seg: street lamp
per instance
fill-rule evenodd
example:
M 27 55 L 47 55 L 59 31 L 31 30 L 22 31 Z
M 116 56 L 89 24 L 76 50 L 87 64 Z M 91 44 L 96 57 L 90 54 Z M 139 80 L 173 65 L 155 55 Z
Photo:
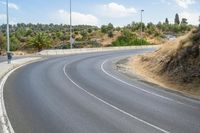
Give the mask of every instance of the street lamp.
M 8 36 L 6 36 L 7 42 L 7 56 L 8 64 L 12 63 L 11 62 L 11 58 L 10 47 L 10 39 L 9 26 L 9 9 L 8 0 L 6 0 L 6 7 L 7 21 L 7 31 L 6 35 Z
M 143 23 L 142 25 L 143 21 L 143 14 L 144 10 L 141 10 L 141 40 L 143 38 L 142 34 L 143 30 Z
M 73 44 L 72 31 L 72 11 L 71 2 L 72 4 L 71 0 L 70 1 L 70 48 L 72 49 L 73 48 Z

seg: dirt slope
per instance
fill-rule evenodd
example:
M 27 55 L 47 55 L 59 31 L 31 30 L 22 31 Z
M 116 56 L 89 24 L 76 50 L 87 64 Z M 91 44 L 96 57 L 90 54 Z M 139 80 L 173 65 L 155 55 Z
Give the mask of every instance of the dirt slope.
M 150 53 L 131 58 L 129 64 L 133 71 L 138 74 L 155 83 L 165 87 L 172 88 L 181 92 L 196 96 L 200 96 L 200 27 L 199 29 L 195 29 L 186 35 L 175 40 L 164 44 L 160 49 L 152 53 Z
M 113 37 L 112 38 L 108 37 L 108 35 L 107 34 L 103 36 L 101 40 L 101 44 L 106 47 L 107 46 L 111 45 L 113 41 L 115 41 L 120 35 L 121 37 L 121 32 L 115 31 L 113 33 Z

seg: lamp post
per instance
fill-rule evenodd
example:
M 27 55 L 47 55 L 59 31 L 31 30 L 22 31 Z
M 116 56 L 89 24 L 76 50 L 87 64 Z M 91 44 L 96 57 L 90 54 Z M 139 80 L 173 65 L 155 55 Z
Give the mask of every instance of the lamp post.
M 8 0 L 6 0 L 6 8 L 7 22 L 7 30 L 6 34 L 7 46 L 7 55 L 8 65 L 9 63 L 10 65 L 11 61 L 12 56 L 11 58 L 10 47 L 10 39 L 9 26 L 9 9 Z
M 70 1 L 70 48 L 72 49 L 73 48 L 73 44 L 72 31 L 72 11 L 71 2 L 72 4 L 71 0 Z
M 143 23 L 142 25 L 143 21 L 143 14 L 144 10 L 141 10 L 141 40 L 143 38 L 142 34 L 143 30 Z

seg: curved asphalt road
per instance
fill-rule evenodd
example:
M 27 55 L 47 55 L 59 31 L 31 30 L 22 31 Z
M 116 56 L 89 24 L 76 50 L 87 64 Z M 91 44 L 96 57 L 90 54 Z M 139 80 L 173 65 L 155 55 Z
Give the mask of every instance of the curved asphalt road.
M 169 133 L 200 133 L 200 102 L 189 98 L 160 89 L 156 86 L 152 86 L 143 83 L 134 78 L 131 79 L 127 76 L 121 74 L 113 67 L 113 63 L 123 57 L 148 51 L 153 49 L 138 50 L 98 53 L 74 55 L 65 57 L 53 58 L 26 66 L 17 70 L 10 76 L 5 85 L 4 96 L 6 110 L 12 125 L 16 133 Z

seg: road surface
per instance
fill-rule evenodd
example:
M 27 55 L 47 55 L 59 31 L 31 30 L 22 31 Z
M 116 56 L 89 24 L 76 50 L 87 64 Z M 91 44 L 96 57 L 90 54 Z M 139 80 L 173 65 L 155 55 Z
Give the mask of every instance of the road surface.
M 16 133 L 200 133 L 200 102 L 159 88 L 158 86 L 145 84 L 136 78 L 131 79 L 120 73 L 113 67 L 113 63 L 123 57 L 129 56 L 133 54 L 142 53 L 153 49 L 146 49 L 140 50 L 135 50 L 111 52 L 71 55 L 64 57 L 57 57 L 31 64 L 19 69 L 10 76 L 5 85 L 4 96 L 6 110 L 12 125 Z

